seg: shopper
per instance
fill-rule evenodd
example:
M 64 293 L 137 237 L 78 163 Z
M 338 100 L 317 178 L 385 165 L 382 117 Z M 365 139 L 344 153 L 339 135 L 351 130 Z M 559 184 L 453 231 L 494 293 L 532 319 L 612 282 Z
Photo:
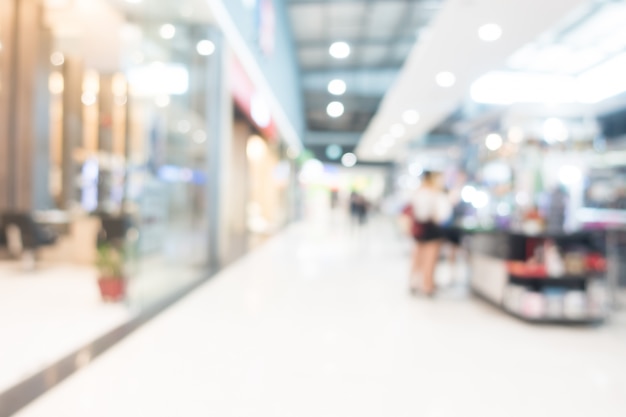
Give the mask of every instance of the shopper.
M 420 289 L 419 279 L 421 279 L 421 291 L 428 296 L 434 295 L 435 288 L 434 281 L 434 274 L 438 259 L 441 245 L 444 238 L 444 231 L 441 225 L 452 215 L 452 209 L 450 201 L 442 186 L 440 174 L 427 171 L 423 175 L 422 185 L 415 193 L 411 202 L 415 225 L 413 229 L 416 246 L 414 250 L 410 281 L 411 293 L 416 294 Z

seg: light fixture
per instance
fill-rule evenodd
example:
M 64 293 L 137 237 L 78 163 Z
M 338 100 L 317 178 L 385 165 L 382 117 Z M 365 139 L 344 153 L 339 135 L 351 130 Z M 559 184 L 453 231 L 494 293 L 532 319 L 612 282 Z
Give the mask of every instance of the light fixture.
M 487 136 L 485 140 L 485 145 L 489 150 L 494 151 L 495 151 L 501 148 L 503 144 L 503 139 L 499 134 L 493 133 Z
M 349 44 L 345 42 L 335 42 L 330 46 L 329 51 L 330 55 L 337 59 L 344 59 L 348 57 L 351 53 L 351 49 Z
M 517 126 L 512 126 L 509 130 L 507 135 L 509 140 L 514 143 L 519 143 L 523 141 L 525 135 L 523 129 Z
M 328 85 L 328 92 L 333 95 L 339 96 L 344 94 L 346 92 L 347 88 L 346 84 L 343 80 L 337 79 L 333 79 Z
M 456 77 L 452 72 L 446 71 L 441 71 L 443 72 L 439 72 L 436 76 L 436 82 L 440 87 L 447 88 L 452 87 L 456 82 Z
M 476 191 L 476 192 L 473 197 L 472 202 L 472 206 L 477 209 L 486 208 L 489 204 L 490 199 L 488 194 L 484 191 Z
M 476 102 L 487 104 L 500 104 L 507 105 L 515 103 L 563 103 L 576 101 L 576 86 L 574 77 L 546 74 L 539 74 L 519 72 L 494 71 L 486 74 L 473 83 L 470 91 L 472 99 Z
M 250 161 L 261 161 L 266 154 L 267 150 L 267 145 L 265 141 L 260 137 L 256 135 L 252 135 L 248 140 L 246 150 L 247 156 Z
M 159 32 L 161 37 L 168 40 L 174 38 L 174 37 L 176 33 L 176 29 L 174 25 L 168 23 L 161 26 Z
M 569 132 L 564 122 L 557 118 L 549 118 L 544 122 L 543 127 L 543 136 L 547 143 L 551 143 L 558 142 L 562 142 L 566 141 L 569 137 Z
M 94 92 L 84 92 L 81 97 L 81 102 L 86 106 L 91 106 L 95 104 L 96 104 L 97 98 L 96 94 L 92 93 Z
M 133 4 L 138 4 L 142 2 L 142 0 L 124 0 L 128 3 Z
M 332 144 L 328 146 L 327 145 L 325 152 L 328 159 L 333 160 L 338 160 L 342 155 L 343 151 L 342 147 L 336 144 Z
M 626 91 L 626 80 L 624 76 L 626 72 L 626 53 L 623 53 L 585 72 L 577 78 L 578 98 L 580 102 L 593 104 L 617 95 Z
M 580 168 L 576 166 L 571 165 L 567 165 L 561 167 L 559 171 L 559 180 L 562 184 L 570 186 L 582 182 L 582 173 Z
M 214 43 L 212 41 L 208 40 L 202 40 L 197 43 L 196 47 L 197 53 L 203 56 L 208 56 L 212 55 L 215 51 L 216 48 Z
M 192 140 L 197 143 L 200 144 L 205 142 L 207 138 L 206 132 L 203 130 L 196 130 L 192 135 Z
M 63 53 L 59 52 L 55 52 L 51 54 L 50 59 L 51 64 L 55 66 L 60 66 L 64 64 L 65 60 Z
M 415 110 L 407 110 L 403 113 L 402 117 L 403 121 L 408 125 L 414 125 L 418 123 L 420 119 L 420 117 L 419 113 Z
M 59 72 L 52 72 L 49 77 L 49 90 L 51 94 L 56 95 L 63 93 L 64 89 L 64 80 L 63 75 Z
M 343 104 L 342 103 L 337 101 L 332 101 L 327 107 L 327 113 L 330 117 L 335 118 L 341 117 L 344 113 L 345 109 Z
M 492 42 L 498 40 L 502 35 L 502 28 L 498 25 L 494 23 L 490 23 L 482 26 L 478 29 L 478 35 L 480 39 L 486 42 Z
M 461 195 L 461 199 L 465 202 L 470 204 L 473 200 L 477 191 L 476 188 L 470 185 L 467 185 L 462 188 Z
M 390 130 L 392 136 L 396 138 L 400 138 L 401 137 L 406 133 L 406 129 L 402 124 L 398 123 L 393 125 L 392 126 Z
M 351 153 L 347 153 L 343 155 L 342 159 L 342 163 L 344 167 L 350 168 L 355 166 L 358 160 L 355 154 Z

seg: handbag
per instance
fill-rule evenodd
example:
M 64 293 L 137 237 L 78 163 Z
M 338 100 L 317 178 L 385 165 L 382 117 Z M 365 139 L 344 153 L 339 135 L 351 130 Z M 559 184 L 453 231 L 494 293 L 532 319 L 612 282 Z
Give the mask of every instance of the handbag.
M 408 217 L 411 221 L 410 226 L 410 232 L 411 236 L 415 238 L 419 238 L 422 236 L 424 229 L 424 224 L 416 219 L 413 207 L 410 203 L 401 211 L 403 215 Z

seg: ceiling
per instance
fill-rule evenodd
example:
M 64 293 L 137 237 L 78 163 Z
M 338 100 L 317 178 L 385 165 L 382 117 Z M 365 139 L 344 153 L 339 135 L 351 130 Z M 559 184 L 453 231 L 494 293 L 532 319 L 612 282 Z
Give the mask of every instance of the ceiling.
M 361 133 L 365 131 L 378 109 L 382 99 L 393 83 L 417 39 L 425 34 L 423 30 L 440 9 L 442 0 L 287 0 L 301 72 L 307 124 L 309 133 L 304 139 L 306 146 L 320 145 L 335 138 L 349 148 L 357 144 Z M 330 44 L 337 41 L 347 42 L 351 48 L 351 55 L 344 59 L 333 58 L 329 53 Z M 347 85 L 347 92 L 338 98 L 327 91 L 329 81 L 341 78 Z M 339 101 L 345 106 L 345 112 L 341 117 L 331 118 L 327 113 L 327 105 L 333 101 Z
M 447 0 L 430 27 L 427 37 L 418 40 L 398 77 L 386 95 L 375 117 L 367 129 L 356 151 L 362 160 L 380 161 L 397 159 L 406 152 L 407 143 L 428 133 L 457 109 L 466 98 L 473 82 L 489 71 L 506 67 L 507 59 L 519 50 L 584 6 L 595 2 L 588 0 L 525 0 L 513 1 L 491 0 Z M 496 23 L 502 27 L 502 37 L 494 42 L 482 42 L 478 36 L 478 28 L 488 23 Z M 436 75 L 443 71 L 451 71 L 456 77 L 456 82 L 451 88 L 441 88 L 435 81 Z M 419 111 L 420 121 L 414 125 L 403 124 L 402 115 L 407 110 Z M 380 143 L 384 139 L 388 140 L 394 125 L 398 128 L 395 144 L 381 151 Z

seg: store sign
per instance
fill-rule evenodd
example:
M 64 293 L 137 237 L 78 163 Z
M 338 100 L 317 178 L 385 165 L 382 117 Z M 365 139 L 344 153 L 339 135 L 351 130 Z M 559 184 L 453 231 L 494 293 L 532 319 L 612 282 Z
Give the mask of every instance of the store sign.
M 267 138 L 271 140 L 276 139 L 277 135 L 277 129 L 274 121 L 271 115 L 271 111 L 268 103 L 258 91 L 239 62 L 234 58 L 231 62 L 231 75 L 230 88 L 236 105 Z

